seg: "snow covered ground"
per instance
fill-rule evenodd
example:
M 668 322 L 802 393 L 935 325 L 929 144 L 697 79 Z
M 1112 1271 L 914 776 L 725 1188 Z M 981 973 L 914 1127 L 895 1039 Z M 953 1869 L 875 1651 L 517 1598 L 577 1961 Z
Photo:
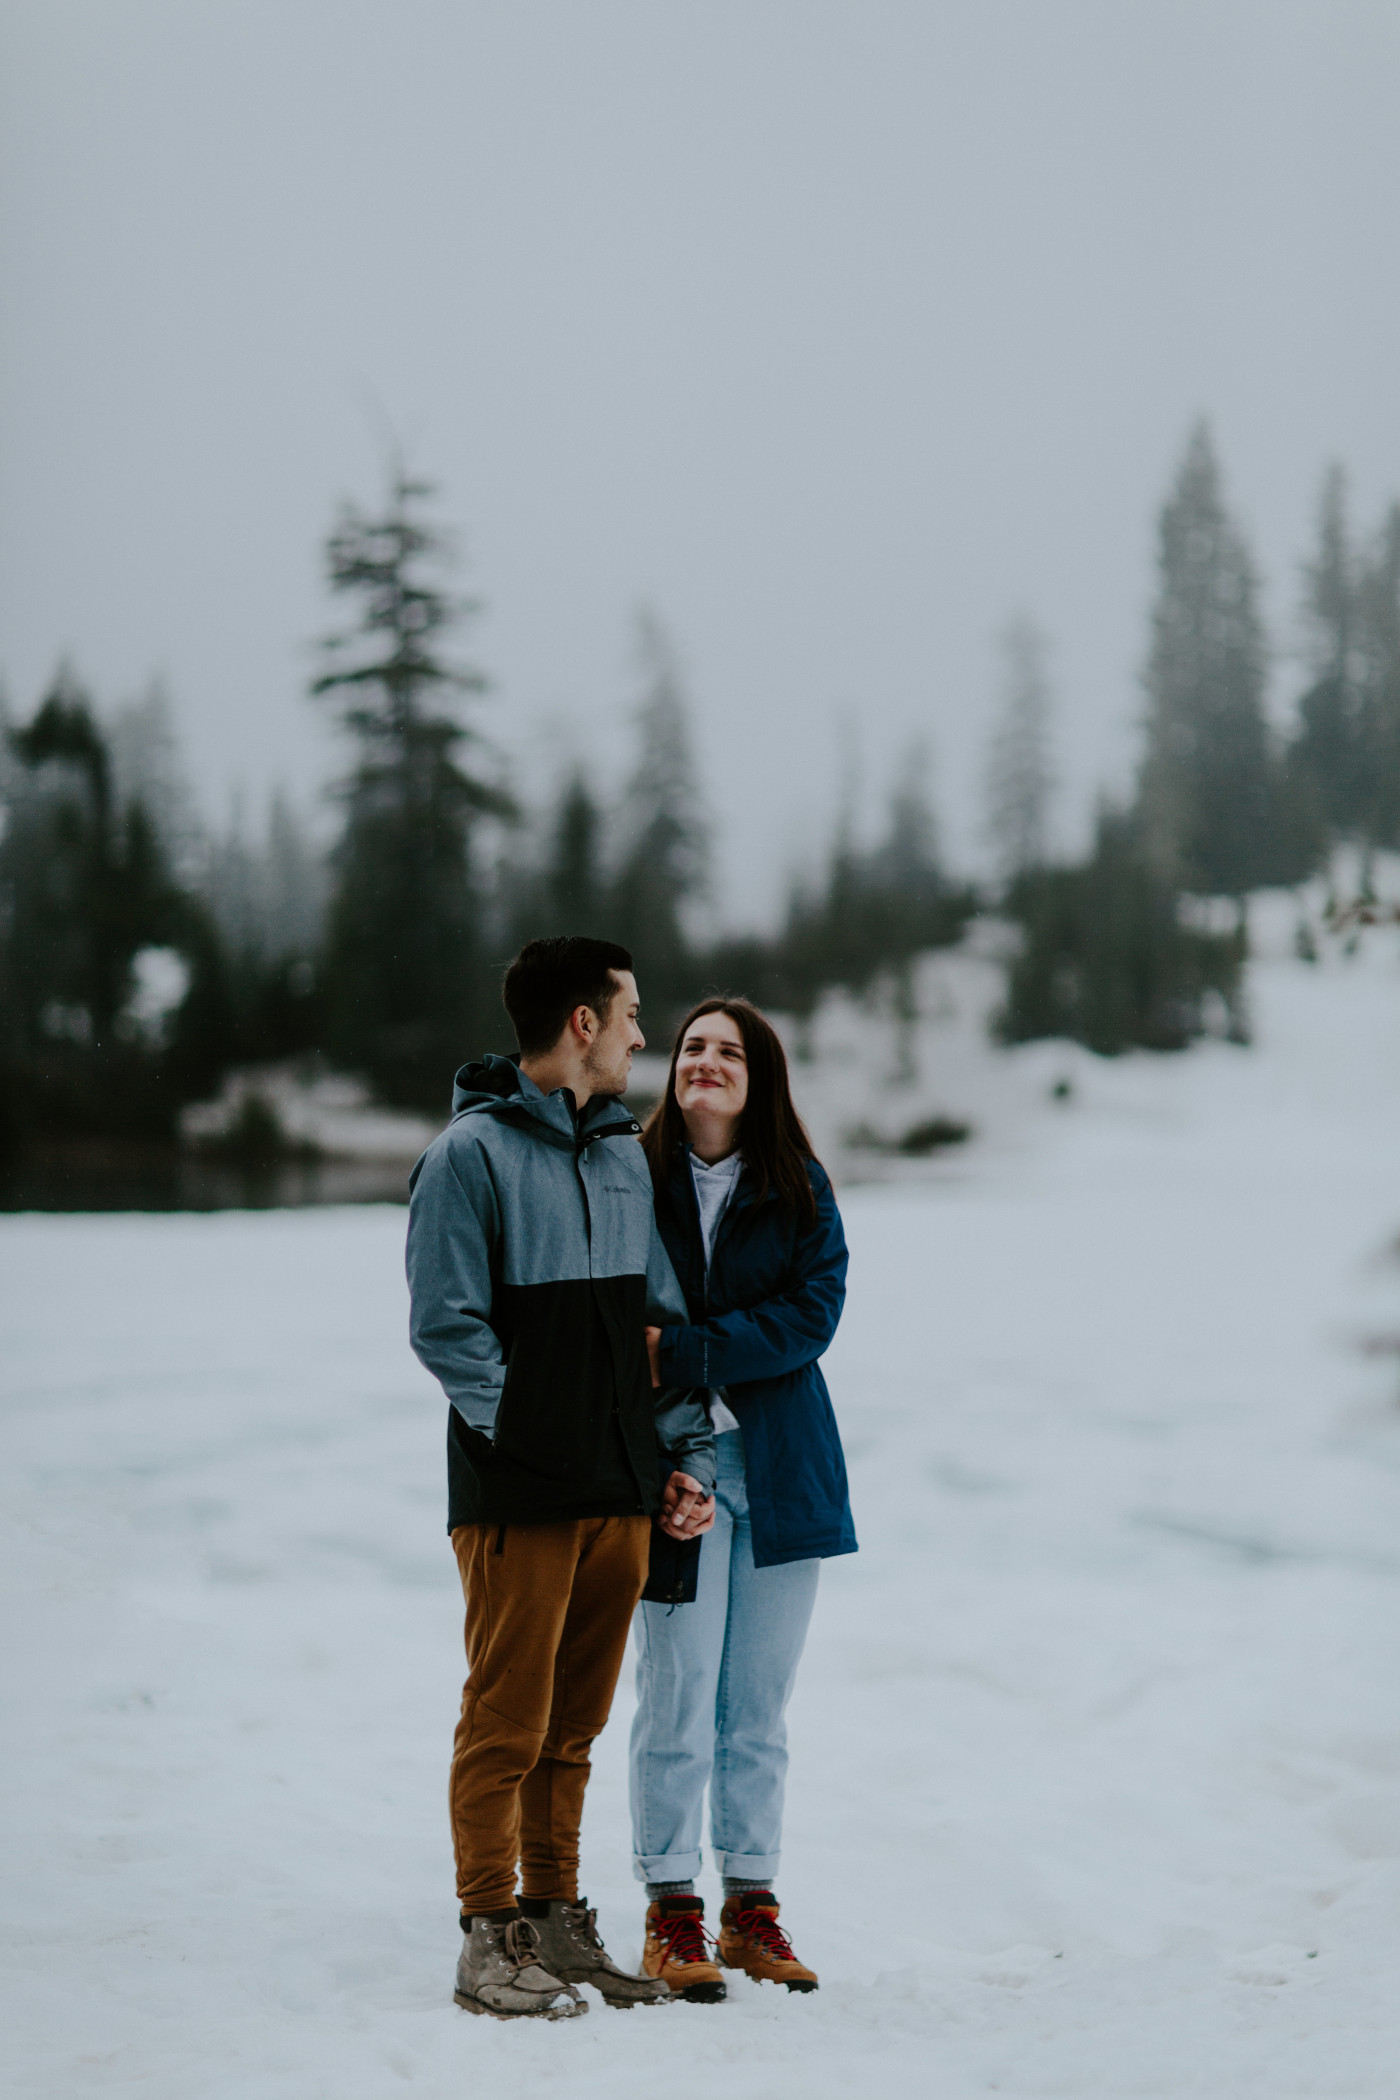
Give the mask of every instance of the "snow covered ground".
M 848 1188 L 852 1297 L 828 1367 L 850 1452 L 861 1554 L 828 1566 L 795 1707 L 784 1911 L 824 1987 L 806 2000 L 736 1982 L 730 2001 L 530 2030 L 467 2018 L 449 2000 L 457 1937 L 445 1819 L 445 1763 L 460 1684 L 460 1603 L 443 1525 L 443 1402 L 406 1352 L 399 1209 L 0 1219 L 4 1842 L 0 2057 L 7 2094 L 370 2100 L 391 2094 L 842 2095 L 1393 2096 L 1400 2043 L 1400 1358 L 1362 1345 L 1400 1330 L 1400 953 L 1380 932 L 1354 960 L 1261 963 L 1251 988 L 1259 1043 L 1104 1065 L 1044 1046 L 1005 1060 L 971 1048 L 944 1091 L 978 1087 L 982 1139 L 908 1184 Z M 627 1691 L 601 1746 L 585 1827 L 586 1885 L 617 1953 L 636 1959 L 642 1915 L 624 1828 Z M 1052 1105 L 1047 1081 L 1072 1068 L 1074 1098 Z

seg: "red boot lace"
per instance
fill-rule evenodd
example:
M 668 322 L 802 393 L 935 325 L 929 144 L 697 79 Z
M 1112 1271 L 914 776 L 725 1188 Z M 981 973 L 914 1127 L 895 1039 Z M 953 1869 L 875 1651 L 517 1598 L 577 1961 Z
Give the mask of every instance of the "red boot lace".
M 742 1908 L 735 1915 L 735 1925 L 740 1934 L 756 1942 L 769 1957 L 778 1961 L 795 1962 L 797 1958 L 786 1934 L 771 1914 L 764 1909 Z
M 699 1911 L 678 1911 L 657 1916 L 652 1928 L 665 1953 L 666 1960 L 680 1965 L 708 1961 L 705 1942 L 712 1937 L 705 1931 Z

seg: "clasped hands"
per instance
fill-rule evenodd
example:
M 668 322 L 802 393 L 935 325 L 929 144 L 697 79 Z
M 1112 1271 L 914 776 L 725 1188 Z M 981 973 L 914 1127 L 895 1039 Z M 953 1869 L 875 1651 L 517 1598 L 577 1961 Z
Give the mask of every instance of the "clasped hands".
M 712 1528 L 715 1518 L 715 1499 L 713 1493 L 707 1493 L 694 1478 L 679 1470 L 671 1473 L 663 1491 L 662 1509 L 656 1520 L 663 1531 L 672 1538 L 683 1541 L 700 1535 Z M 648 1327 L 644 1330 L 653 1387 L 660 1387 L 659 1347 L 661 1332 L 660 1327 Z

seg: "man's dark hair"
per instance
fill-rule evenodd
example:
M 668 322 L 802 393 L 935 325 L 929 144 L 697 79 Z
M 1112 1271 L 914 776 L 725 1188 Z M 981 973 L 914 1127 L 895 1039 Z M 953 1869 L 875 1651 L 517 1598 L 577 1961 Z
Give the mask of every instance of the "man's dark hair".
M 612 972 L 633 970 L 632 954 L 619 944 L 593 938 L 556 936 L 532 940 L 525 945 L 506 970 L 502 991 L 503 1001 L 512 1022 L 522 1055 L 545 1053 L 555 1046 L 576 1007 L 586 1004 L 604 1025 L 618 986 Z

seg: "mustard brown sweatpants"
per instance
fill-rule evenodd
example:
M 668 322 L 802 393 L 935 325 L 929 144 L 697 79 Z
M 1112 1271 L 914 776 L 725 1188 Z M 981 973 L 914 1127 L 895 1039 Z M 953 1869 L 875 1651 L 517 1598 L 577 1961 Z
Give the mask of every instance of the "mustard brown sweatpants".
M 451 1532 L 466 1601 L 465 1638 L 468 1668 L 451 1767 L 450 1804 L 459 1900 L 464 1913 L 505 1909 L 515 1902 L 516 1864 L 521 1864 L 522 1893 L 528 1898 L 577 1900 L 580 1827 L 591 1745 L 608 1717 L 634 1611 L 647 1575 L 651 1519 L 637 1515 L 512 1525 L 470 1524 Z

